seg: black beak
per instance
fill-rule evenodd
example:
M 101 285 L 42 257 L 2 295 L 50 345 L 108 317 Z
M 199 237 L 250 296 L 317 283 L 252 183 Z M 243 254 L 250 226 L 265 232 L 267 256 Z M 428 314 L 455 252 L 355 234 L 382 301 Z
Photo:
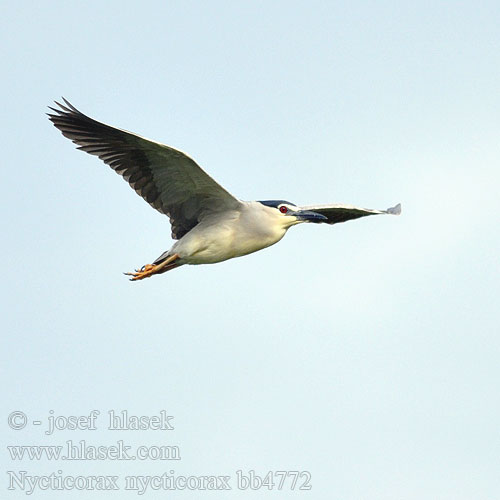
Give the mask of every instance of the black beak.
M 313 211 L 303 210 L 297 210 L 299 211 L 290 212 L 290 215 L 292 215 L 303 222 L 319 223 L 324 222 L 328 220 L 328 218 L 321 214 Z

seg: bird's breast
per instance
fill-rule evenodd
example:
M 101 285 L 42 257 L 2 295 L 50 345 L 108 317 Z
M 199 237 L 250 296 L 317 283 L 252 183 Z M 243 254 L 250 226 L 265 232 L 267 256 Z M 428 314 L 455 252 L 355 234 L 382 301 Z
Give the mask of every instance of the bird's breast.
M 249 254 L 270 246 L 278 241 L 284 236 L 286 229 L 270 224 L 264 219 L 258 217 L 254 214 L 249 214 L 239 211 L 227 215 L 222 218 L 204 221 L 194 228 L 173 246 L 172 251 L 178 253 L 184 262 L 190 264 L 201 264 L 214 263 Z

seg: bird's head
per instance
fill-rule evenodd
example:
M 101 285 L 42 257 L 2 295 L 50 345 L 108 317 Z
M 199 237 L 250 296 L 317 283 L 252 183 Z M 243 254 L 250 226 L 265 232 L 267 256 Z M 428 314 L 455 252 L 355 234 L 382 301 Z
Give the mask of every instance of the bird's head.
M 328 220 L 324 215 L 310 210 L 303 210 L 292 203 L 284 200 L 266 200 L 264 201 L 260 201 L 260 203 L 275 210 L 277 216 L 282 218 L 282 221 L 285 226 L 289 227 L 293 225 L 305 222 L 318 223 L 324 222 Z

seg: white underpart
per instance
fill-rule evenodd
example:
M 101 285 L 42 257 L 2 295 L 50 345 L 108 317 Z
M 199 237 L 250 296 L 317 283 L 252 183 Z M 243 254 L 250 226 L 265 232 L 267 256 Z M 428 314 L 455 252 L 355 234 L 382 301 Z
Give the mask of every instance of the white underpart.
M 240 209 L 212 215 L 204 218 L 199 224 L 172 246 L 168 254 L 177 253 L 180 257 L 179 263 L 192 264 L 205 264 L 218 262 L 252 253 L 272 245 L 281 240 L 289 227 L 300 222 L 294 216 L 285 216 L 275 209 L 266 206 L 258 202 L 242 202 Z

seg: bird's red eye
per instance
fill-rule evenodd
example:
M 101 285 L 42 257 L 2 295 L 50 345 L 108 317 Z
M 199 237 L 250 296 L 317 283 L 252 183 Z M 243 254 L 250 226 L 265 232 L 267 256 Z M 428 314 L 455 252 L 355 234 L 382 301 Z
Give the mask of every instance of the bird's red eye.
M 288 208 L 285 206 L 281 206 L 279 209 L 281 213 L 286 214 L 288 212 Z

